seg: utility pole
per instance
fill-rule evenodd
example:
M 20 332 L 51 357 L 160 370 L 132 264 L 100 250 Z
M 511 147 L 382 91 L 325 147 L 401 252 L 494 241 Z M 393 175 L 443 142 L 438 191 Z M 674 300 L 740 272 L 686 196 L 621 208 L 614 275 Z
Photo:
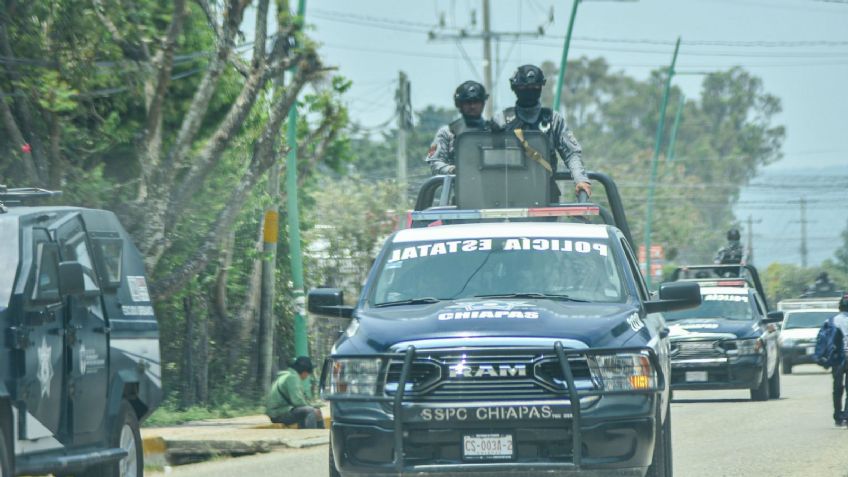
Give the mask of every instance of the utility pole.
M 682 114 L 685 104 L 685 96 L 681 93 L 678 104 L 673 125 L 672 127 L 668 149 L 667 160 L 671 163 L 674 159 L 678 128 L 681 121 Z
M 646 280 L 648 287 L 652 287 L 651 260 L 652 223 L 654 202 L 654 197 L 659 156 L 661 148 L 666 114 L 672 79 L 675 73 L 675 68 L 681 40 L 679 36 L 675 46 L 673 58 L 668 70 L 665 86 L 660 108 L 659 122 L 655 141 L 655 145 L 651 168 L 651 173 L 649 183 L 644 243 L 645 247 L 646 267 Z
M 296 101 L 290 108 L 287 124 L 287 143 L 289 147 L 286 169 L 286 175 L 288 233 L 292 276 L 293 292 L 295 304 L 294 328 L 295 340 L 295 356 L 309 356 L 304 286 L 299 221 L 299 213 L 297 179 L 297 121 L 298 117 Z M 306 0 L 298 0 L 297 16 L 302 23 L 305 14 L 305 6 Z
M 263 391 L 270 388 L 272 376 L 274 350 L 274 319 L 273 308 L 275 293 L 275 271 L 279 224 L 278 202 L 279 194 L 279 167 L 275 162 L 270 171 L 268 181 L 268 194 L 273 198 L 264 211 L 263 226 L 263 253 L 261 273 L 261 284 L 258 328 L 259 344 L 258 368 L 259 383 Z M 272 149 L 272 154 L 276 154 L 276 144 Z
M 490 7 L 489 0 L 483 0 L 482 12 L 483 16 L 483 38 L 484 70 L 484 79 L 486 91 L 491 95 L 493 91 L 492 66 L 490 20 Z M 485 102 L 485 117 L 492 117 L 492 101 Z
M 752 215 L 749 214 L 747 221 L 747 257 L 746 264 L 753 264 L 753 220 Z
M 497 58 L 493 63 L 491 43 L 493 39 L 499 45 L 502 38 L 517 40 L 524 38 L 538 38 L 544 36 L 544 25 L 540 25 L 535 31 L 517 32 L 505 32 L 491 31 L 491 11 L 490 0 L 482 0 L 482 10 L 483 18 L 482 30 L 478 33 L 472 33 L 463 28 L 455 33 L 449 33 L 430 31 L 428 37 L 430 41 L 455 41 L 461 49 L 459 42 L 466 40 L 483 40 L 483 80 L 484 86 L 492 99 L 486 102 L 484 115 L 488 117 L 492 116 L 493 103 L 496 96 L 492 66 L 494 64 L 500 65 L 500 52 L 498 47 Z M 466 55 L 466 59 L 476 74 L 477 70 Z M 472 25 L 476 25 L 476 20 L 472 19 Z M 463 55 L 465 55 L 464 49 L 462 49 Z
M 803 195 L 800 199 L 800 215 L 801 237 L 800 248 L 801 264 L 802 268 L 806 268 L 808 261 L 807 234 L 806 227 L 807 223 L 806 214 L 806 199 Z
M 412 127 L 411 90 L 407 75 L 402 71 L 399 74 L 399 82 L 398 89 L 396 93 L 398 130 L 397 159 L 397 178 L 400 190 L 400 197 L 399 210 L 403 211 L 406 209 L 407 197 L 407 133 Z

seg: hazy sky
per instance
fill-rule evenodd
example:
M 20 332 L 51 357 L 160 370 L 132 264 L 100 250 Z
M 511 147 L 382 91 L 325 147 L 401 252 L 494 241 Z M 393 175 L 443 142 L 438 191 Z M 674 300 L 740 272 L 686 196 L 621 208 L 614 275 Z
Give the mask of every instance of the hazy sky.
M 723 70 L 739 64 L 763 79 L 765 90 L 781 98 L 784 111 L 775 120 L 787 128 L 783 160 L 766 168 L 750 187 L 745 188 L 734 211 L 744 227 L 747 216 L 752 215 L 756 264 L 763 267 L 772 262 L 800 263 L 800 196 L 808 199 L 808 264 L 813 266 L 832 256 L 847 222 L 848 185 L 848 0 L 643 0 L 627 2 L 584 0 L 579 6 L 569 58 L 603 56 L 613 68 L 644 79 L 651 70 L 669 65 L 677 35 L 683 38 L 677 69 L 679 73 Z M 398 72 L 403 69 L 410 77 L 414 109 L 431 105 L 451 107 L 455 86 L 468 79 L 482 80 L 482 42 L 428 41 L 428 32 L 456 33 L 460 27 L 478 33 L 482 22 L 482 0 L 307 0 L 307 21 L 311 26 L 310 36 L 320 43 L 323 60 L 355 83 L 347 98 L 354 120 L 377 131 L 393 117 Z M 492 96 L 499 109 L 514 101 L 508 86 L 508 77 L 518 65 L 551 60 L 558 64 L 572 2 L 547 0 L 491 0 L 493 32 L 531 32 L 544 25 L 545 36 L 516 40 L 506 37 L 492 48 L 501 62 L 495 65 L 495 89 Z M 702 76 L 681 74 L 673 79 L 689 98 L 699 97 Z M 584 151 L 584 160 L 591 169 L 592 151 Z M 477 27 L 472 26 L 472 10 L 476 10 Z M 445 27 L 439 30 L 439 19 L 444 17 Z M 553 6 L 554 23 L 547 18 Z

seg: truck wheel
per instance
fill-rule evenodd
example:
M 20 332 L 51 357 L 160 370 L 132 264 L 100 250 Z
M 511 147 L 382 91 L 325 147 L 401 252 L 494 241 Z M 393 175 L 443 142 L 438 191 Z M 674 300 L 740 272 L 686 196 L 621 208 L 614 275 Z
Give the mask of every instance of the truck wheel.
M 340 477 L 340 474 L 336 467 L 334 459 L 333 448 L 331 443 L 328 447 L 329 451 L 329 477 Z
M 792 370 L 793 366 L 791 362 L 783 361 L 782 366 L 782 373 L 787 375 L 792 374 Z
M 781 363 L 777 363 L 776 367 L 774 371 L 773 375 L 769 380 L 769 399 L 779 399 L 781 394 L 780 383 L 780 374 L 777 369 Z
M 672 445 L 671 424 L 671 413 L 669 404 L 667 410 L 667 414 L 665 422 L 661 422 L 661 414 L 658 409 L 656 415 L 656 434 L 655 445 L 651 464 L 647 472 L 646 477 L 672 477 L 673 473 Z
M 89 469 L 81 475 L 85 477 L 143 477 L 143 451 L 138 422 L 135 412 L 129 403 L 125 399 L 121 405 L 120 410 L 109 437 L 108 445 L 113 448 L 121 448 L 127 451 L 128 455 L 119 461 L 106 464 Z
M 750 390 L 750 396 L 753 401 L 765 401 L 769 399 L 769 381 L 767 367 L 767 361 L 765 358 L 761 380 L 759 387 Z
M 4 429 L 0 429 L 0 477 L 12 477 L 11 459 L 9 450 L 8 446 L 6 442 L 6 437 Z

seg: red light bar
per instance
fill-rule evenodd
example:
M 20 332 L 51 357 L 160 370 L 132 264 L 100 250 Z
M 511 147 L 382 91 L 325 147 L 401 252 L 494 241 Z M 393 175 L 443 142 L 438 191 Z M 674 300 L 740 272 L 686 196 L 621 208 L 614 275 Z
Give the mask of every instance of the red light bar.
M 730 280 L 726 281 L 718 281 L 718 285 L 716 286 L 727 286 L 731 287 L 736 286 L 745 286 L 748 284 L 743 280 Z

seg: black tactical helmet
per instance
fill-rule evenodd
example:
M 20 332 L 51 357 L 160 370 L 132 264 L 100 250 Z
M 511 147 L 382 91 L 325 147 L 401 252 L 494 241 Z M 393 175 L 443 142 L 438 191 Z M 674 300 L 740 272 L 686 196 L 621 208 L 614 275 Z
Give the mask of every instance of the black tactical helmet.
M 828 273 L 823 271 L 817 276 L 817 280 L 828 281 L 829 281 L 829 278 Z
M 485 102 L 489 97 L 483 85 L 474 81 L 467 81 L 457 86 L 454 96 L 454 100 L 456 108 L 460 107 L 460 103 L 480 101 L 481 102 Z
M 543 71 L 538 67 L 534 65 L 523 65 L 518 68 L 510 79 L 510 85 L 512 90 L 522 87 L 533 86 L 537 86 L 541 88 L 546 82 Z
M 730 229 L 727 233 L 727 239 L 730 241 L 736 241 L 740 240 L 740 233 L 738 229 L 732 228 L 734 229 Z

